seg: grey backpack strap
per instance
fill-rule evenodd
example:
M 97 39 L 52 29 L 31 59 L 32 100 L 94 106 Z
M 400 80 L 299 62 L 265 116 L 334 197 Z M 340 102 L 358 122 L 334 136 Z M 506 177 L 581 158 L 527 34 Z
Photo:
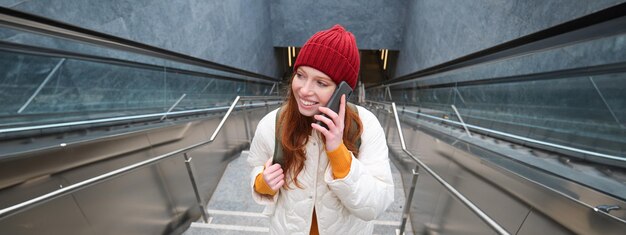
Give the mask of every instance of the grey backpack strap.
M 357 124 L 355 120 L 352 120 L 351 130 L 350 128 L 349 133 L 354 133 L 358 131 L 357 128 Z M 358 114 L 358 108 L 353 103 L 347 102 L 347 104 L 348 108 L 349 108 Z M 361 139 L 360 136 L 357 140 L 356 145 L 357 149 L 359 149 L 361 145 Z
M 282 107 L 280 108 L 279 108 L 276 114 L 275 142 L 273 159 L 272 164 L 279 163 L 282 167 L 283 163 L 283 152 L 281 140 L 281 133 L 282 127 L 279 125 L 280 115 L 282 111 Z

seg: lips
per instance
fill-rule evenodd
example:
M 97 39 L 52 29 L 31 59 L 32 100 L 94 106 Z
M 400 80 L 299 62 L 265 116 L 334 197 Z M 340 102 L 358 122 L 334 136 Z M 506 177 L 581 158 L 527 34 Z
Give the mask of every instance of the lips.
M 317 104 L 319 103 L 317 102 L 309 101 L 303 100 L 305 99 L 300 99 L 301 103 L 305 106 L 311 106 Z

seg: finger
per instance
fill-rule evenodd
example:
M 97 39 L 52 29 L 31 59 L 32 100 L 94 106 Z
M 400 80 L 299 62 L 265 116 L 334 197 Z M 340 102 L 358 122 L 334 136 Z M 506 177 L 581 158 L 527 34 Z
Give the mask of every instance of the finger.
M 333 136 L 331 136 L 332 134 L 329 130 L 316 123 L 311 123 L 312 128 L 319 131 L 322 134 L 328 138 Z
M 314 117 L 315 119 L 320 121 L 324 123 L 328 128 L 331 132 L 335 130 L 335 124 L 332 120 L 327 117 L 323 115 L 315 115 Z
M 275 176 L 272 175 L 276 172 L 276 169 L 269 167 L 270 168 L 266 168 L 262 173 L 263 173 L 263 177 L 266 181 L 267 183 L 271 182 L 271 181 Z
M 339 120 L 343 121 L 345 117 L 346 101 L 346 96 L 345 94 L 341 96 L 340 103 L 340 107 L 338 115 Z M 334 122 L 337 123 L 337 121 Z
M 273 187 L 270 188 L 274 191 L 278 191 L 284 184 L 284 180 L 281 180 Z
M 273 185 L 272 182 L 274 182 L 275 178 L 275 177 L 270 174 L 267 174 L 263 175 L 263 178 L 266 183 L 268 186 L 272 186 Z
M 269 168 L 273 160 L 273 158 L 269 158 L 271 159 L 268 159 L 268 161 L 266 161 L 265 165 L 264 165 L 266 170 L 268 168 Z
M 279 175 L 283 174 L 283 170 L 279 168 L 278 170 L 272 172 L 268 172 L 268 179 L 272 180 L 279 176 Z
M 279 175 L 283 173 L 283 171 L 284 170 L 280 169 L 275 171 L 270 171 L 264 172 L 263 178 L 264 177 L 269 181 L 271 181 Z
M 341 131 L 343 131 L 344 125 L 345 116 L 346 102 L 346 96 L 344 95 L 342 95 L 340 101 L 340 106 L 338 115 L 334 118 L 333 117 L 333 121 L 336 127 Z
M 274 185 L 279 184 L 277 183 L 284 179 L 284 174 L 280 174 L 279 176 L 272 180 L 270 185 Z
M 271 165 L 268 167 L 266 167 L 265 171 L 272 172 L 277 171 L 275 170 L 281 169 L 281 165 L 277 163 L 272 165 Z
M 327 107 L 319 107 L 319 111 L 324 114 L 325 114 L 332 119 L 336 118 L 337 116 L 338 118 L 338 114 L 334 111 L 331 109 Z

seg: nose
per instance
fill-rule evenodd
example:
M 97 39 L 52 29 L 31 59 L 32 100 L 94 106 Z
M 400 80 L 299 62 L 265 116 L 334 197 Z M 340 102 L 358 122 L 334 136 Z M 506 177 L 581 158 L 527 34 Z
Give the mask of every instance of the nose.
M 309 95 L 313 94 L 313 80 L 307 80 L 303 85 L 301 89 L 301 92 L 305 95 Z

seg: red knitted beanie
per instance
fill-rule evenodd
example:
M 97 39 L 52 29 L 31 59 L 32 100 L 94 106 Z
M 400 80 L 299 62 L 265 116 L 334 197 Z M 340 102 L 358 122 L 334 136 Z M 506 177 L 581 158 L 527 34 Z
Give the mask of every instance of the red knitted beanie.
M 294 65 L 294 72 L 300 66 L 309 66 L 318 70 L 329 76 L 337 85 L 344 80 L 354 89 L 357 83 L 358 76 L 360 65 L 360 58 L 355 37 L 351 32 L 347 31 L 338 24 L 329 29 L 321 31 L 315 34 L 305 43 L 301 49 Z

